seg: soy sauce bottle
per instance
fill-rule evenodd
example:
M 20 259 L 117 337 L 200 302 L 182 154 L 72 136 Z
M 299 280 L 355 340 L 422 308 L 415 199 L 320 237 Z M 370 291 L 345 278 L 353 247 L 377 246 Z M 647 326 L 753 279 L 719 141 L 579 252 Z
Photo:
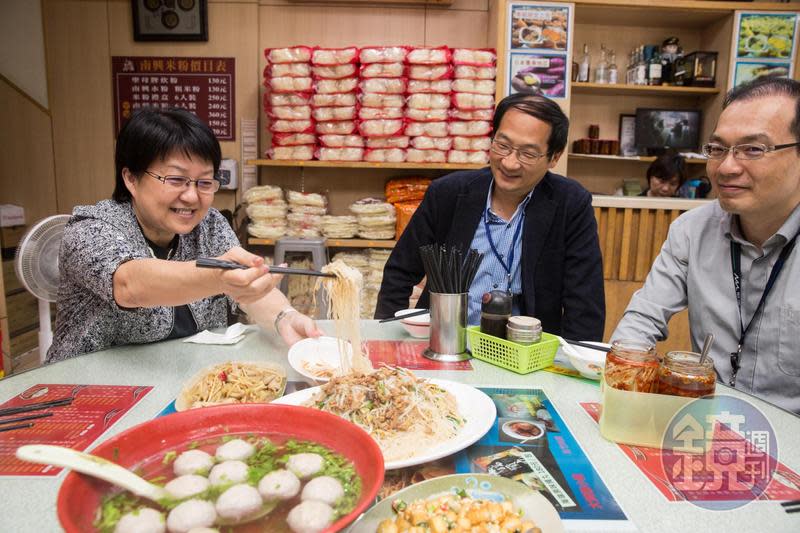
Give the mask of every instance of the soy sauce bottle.
M 508 292 L 500 290 L 494 290 L 483 294 L 481 308 L 480 332 L 503 339 L 506 339 L 506 328 L 508 320 L 512 312 L 512 296 Z

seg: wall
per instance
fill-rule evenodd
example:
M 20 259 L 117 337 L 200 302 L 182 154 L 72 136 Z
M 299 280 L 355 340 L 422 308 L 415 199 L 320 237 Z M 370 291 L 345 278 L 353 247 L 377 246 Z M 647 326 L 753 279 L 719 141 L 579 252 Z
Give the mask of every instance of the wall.
M 47 85 L 41 7 L 39 0 L 3 0 L 0 4 L 0 74 L 44 108 L 48 108 L 48 89 Z

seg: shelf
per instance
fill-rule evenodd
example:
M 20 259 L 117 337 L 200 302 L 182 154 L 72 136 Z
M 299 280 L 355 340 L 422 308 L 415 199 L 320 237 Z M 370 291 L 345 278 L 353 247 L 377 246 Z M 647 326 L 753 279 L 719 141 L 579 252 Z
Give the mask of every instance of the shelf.
M 574 93 L 581 94 L 623 95 L 629 95 L 660 96 L 664 95 L 675 96 L 710 96 L 719 94 L 720 90 L 713 87 L 694 87 L 672 86 L 652 86 L 617 84 L 603 84 L 580 82 L 572 82 L 571 86 Z
M 396 240 L 379 240 L 357 239 L 326 239 L 326 246 L 330 248 L 352 247 L 355 248 L 382 248 L 391 249 L 396 245 Z M 248 245 L 254 245 L 271 246 L 275 244 L 275 239 L 251 238 L 248 238 Z
M 384 169 L 413 169 L 446 170 L 479 169 L 486 167 L 488 165 L 475 164 L 433 163 L 381 163 L 358 161 L 360 162 L 322 161 L 316 160 L 308 161 L 286 160 L 256 159 L 254 160 L 247 160 L 246 164 L 260 166 L 285 167 L 307 167 L 330 168 L 361 168 Z
M 570 159 L 583 160 L 605 160 L 612 161 L 635 162 L 646 162 L 648 163 L 654 161 L 657 157 L 637 156 L 617 156 L 593 154 L 581 154 L 569 153 L 568 156 Z M 702 158 L 686 158 L 686 164 L 706 164 L 707 160 Z

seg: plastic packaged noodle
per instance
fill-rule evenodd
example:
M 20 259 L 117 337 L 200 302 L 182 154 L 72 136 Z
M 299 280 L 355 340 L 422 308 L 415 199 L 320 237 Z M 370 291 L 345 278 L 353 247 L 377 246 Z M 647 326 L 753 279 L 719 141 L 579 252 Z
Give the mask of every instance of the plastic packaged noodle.
M 420 109 L 449 109 L 451 102 L 450 95 L 442 94 L 413 94 L 408 96 L 407 103 L 409 108 Z
M 247 229 L 249 234 L 257 238 L 262 238 L 273 239 L 282 237 L 286 234 L 287 226 L 285 220 L 281 219 L 281 223 L 274 223 L 252 222 L 249 224 Z
M 492 126 L 490 122 L 486 121 L 453 121 L 448 123 L 448 130 L 451 135 L 456 136 L 478 136 L 487 135 L 491 132 Z
M 311 102 L 311 97 L 310 93 L 304 92 L 300 92 L 296 93 L 269 93 L 265 94 L 264 99 L 265 105 L 272 106 L 296 106 L 307 105 Z
M 403 108 L 399 107 L 361 107 L 358 112 L 358 118 L 362 120 L 391 119 L 398 119 L 403 117 Z
M 297 145 L 295 146 L 275 146 L 268 150 L 269 158 L 276 160 L 313 160 L 315 145 Z
M 395 228 L 393 227 L 390 229 L 380 230 L 376 230 L 360 229 L 358 232 L 358 236 L 364 239 L 381 240 L 389 240 L 395 238 Z
M 283 199 L 283 192 L 280 187 L 269 185 L 264 185 L 262 186 L 257 186 L 249 188 L 244 194 L 243 198 L 245 202 L 250 203 L 265 200 L 272 200 Z
M 311 60 L 312 48 L 307 46 L 294 46 L 296 47 L 272 48 L 267 48 L 265 51 L 265 58 L 271 63 L 295 63 L 308 62 Z
M 400 148 L 380 148 L 376 149 L 367 149 L 364 155 L 364 160 L 374 162 L 391 162 L 396 163 L 405 161 L 405 150 Z
M 396 63 L 374 63 L 361 65 L 360 70 L 360 78 L 401 78 L 405 73 L 405 65 L 401 62 Z
M 321 216 L 327 214 L 327 207 L 299 204 L 291 204 L 290 213 L 315 215 Z
M 465 79 L 456 79 L 452 81 L 452 90 L 455 92 L 484 94 L 489 95 L 494 95 L 495 91 L 495 80 Z
M 367 138 L 365 143 L 367 148 L 407 148 L 409 145 L 409 136 L 391 136 L 389 137 L 377 137 Z
M 323 135 L 319 136 L 319 141 L 322 146 L 335 148 L 338 147 L 364 147 L 364 139 L 358 135 L 338 135 L 332 134 L 330 135 Z
M 406 88 L 406 80 L 403 78 L 367 78 L 360 81 L 359 85 L 360 91 L 372 93 L 397 94 L 401 94 L 405 92 Z
M 413 121 L 430 122 L 446 121 L 449 117 L 449 111 L 446 109 L 425 109 L 407 108 L 405 111 L 405 117 Z
M 285 217 L 288 212 L 288 207 L 285 205 L 270 205 L 258 204 L 247 205 L 246 212 L 251 219 L 259 218 L 263 219 L 268 218 L 280 218 Z
M 316 123 L 316 132 L 321 135 L 335 134 L 346 135 L 353 134 L 356 130 L 358 124 L 354 121 L 327 121 L 325 122 L 320 122 Z
M 402 235 L 403 231 L 410 221 L 411 218 L 418 207 L 420 202 L 419 200 L 415 201 L 400 202 L 395 205 L 397 211 L 396 220 L 396 226 L 395 231 L 397 236 Z
M 391 63 L 404 62 L 408 53 L 409 48 L 405 46 L 373 46 L 361 48 L 359 55 L 360 62 L 363 64 L 372 63 Z
M 271 122 L 269 129 L 271 132 L 288 133 L 310 133 L 314 131 L 314 126 L 312 120 L 276 120 Z
M 360 96 L 361 105 L 365 107 L 403 107 L 405 104 L 405 100 L 403 96 L 399 94 L 362 93 Z
M 358 127 L 361 135 L 368 137 L 386 137 L 396 135 L 402 131 L 404 122 L 401 118 L 396 120 L 365 120 L 360 122 Z
M 450 150 L 452 146 L 453 140 L 451 137 L 438 137 L 419 136 L 412 138 L 410 143 L 413 148 L 420 149 Z
M 424 80 L 408 80 L 408 93 L 435 93 L 446 94 L 452 92 L 451 81 L 453 80 L 446 79 L 441 80 L 430 81 Z
M 431 163 L 442 163 L 446 162 L 446 156 L 447 152 L 439 150 L 422 150 L 411 148 L 406 151 L 406 162 Z
M 394 204 L 411 201 L 418 201 L 422 199 L 427 189 L 431 182 L 429 178 L 411 177 L 409 178 L 397 178 L 388 181 L 385 186 L 384 192 L 387 202 Z
M 452 61 L 454 65 L 488 66 L 493 66 L 496 61 L 496 52 L 492 49 L 480 49 L 458 48 L 452 50 Z
M 479 79 L 494 80 L 496 77 L 496 67 L 482 67 L 467 65 L 456 65 L 454 68 L 454 77 L 458 79 Z
M 423 47 L 413 48 L 408 54 L 406 59 L 409 64 L 439 64 L 450 63 L 451 59 L 451 52 L 449 48 L 445 46 L 439 47 Z
M 451 65 L 445 64 L 443 65 L 411 65 L 409 68 L 408 78 L 415 80 L 425 80 L 429 81 L 447 79 L 452 78 L 453 69 Z
M 317 150 L 316 155 L 319 160 L 332 161 L 361 161 L 364 154 L 364 149 L 362 148 L 347 147 L 343 148 L 332 148 L 322 147 Z
M 357 71 L 356 64 L 343 64 L 345 65 L 322 66 L 309 67 L 314 77 L 324 79 L 339 79 L 357 76 L 356 69 Z
M 491 139 L 485 136 L 469 137 L 455 136 L 453 139 L 453 149 L 458 150 L 465 150 L 469 151 L 476 150 L 488 151 L 491 146 Z
M 300 145 L 315 144 L 317 138 L 315 134 L 311 133 L 272 133 L 272 144 L 275 146 L 285 146 Z
M 468 93 L 459 93 L 457 92 L 452 94 L 452 98 L 453 106 L 459 109 L 465 110 L 484 109 L 494 109 L 494 98 L 492 95 Z
M 267 112 L 268 116 L 272 119 L 297 120 L 308 120 L 311 116 L 311 107 L 306 105 L 302 106 L 280 106 L 270 107 Z
M 295 225 L 298 227 L 308 228 L 313 227 L 320 227 L 322 223 L 322 215 L 313 215 L 306 213 L 296 213 L 292 212 L 287 215 L 287 220 L 290 225 Z
M 448 122 L 408 122 L 404 131 L 405 135 L 413 137 L 418 136 L 441 137 L 448 137 Z
M 264 76 L 273 77 L 307 77 L 311 76 L 311 66 L 307 63 L 280 63 L 268 65 Z
M 312 77 L 274 77 L 268 79 L 267 82 L 271 91 L 276 93 L 299 92 L 310 91 L 312 88 Z
M 358 84 L 358 78 L 353 77 L 333 80 L 321 79 L 316 80 L 313 85 L 314 91 L 318 94 L 348 93 L 355 91 Z
M 447 155 L 447 163 L 485 164 L 488 163 L 488 151 L 476 151 L 454 150 L 450 150 Z
M 380 199 L 368 197 L 359 200 L 350 205 L 349 208 L 351 212 L 358 216 L 382 214 L 390 214 L 394 217 L 394 207 L 390 204 Z
M 317 48 L 313 50 L 311 57 L 312 64 L 317 65 L 339 65 L 349 63 L 356 63 L 358 56 L 358 48 L 354 47 L 347 47 L 343 48 Z
M 319 94 L 314 94 L 310 99 L 311 105 L 314 107 L 336 107 L 355 106 L 357 103 L 357 98 L 356 93 L 349 93 Z
M 306 205 L 322 207 L 327 207 L 327 198 L 321 194 L 315 193 L 308 193 L 289 190 L 286 193 L 286 199 L 291 204 Z
M 491 108 L 487 109 L 479 109 L 469 110 L 453 109 L 449 110 L 449 116 L 454 119 L 461 120 L 481 120 L 492 121 L 494 114 L 494 109 Z
M 314 108 L 313 113 L 313 117 L 315 121 L 351 120 L 356 118 L 356 106 L 344 106 L 342 107 L 326 107 Z

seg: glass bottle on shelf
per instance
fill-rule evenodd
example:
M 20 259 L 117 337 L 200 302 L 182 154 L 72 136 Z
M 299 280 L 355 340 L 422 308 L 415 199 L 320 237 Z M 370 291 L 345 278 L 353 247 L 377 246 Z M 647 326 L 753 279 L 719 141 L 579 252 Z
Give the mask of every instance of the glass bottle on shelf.
M 608 70 L 607 80 L 609 84 L 618 84 L 618 68 L 616 64 L 616 58 L 615 51 L 611 49 L 610 54 L 610 59 L 609 63 Z
M 600 84 L 604 84 L 608 83 L 608 71 L 607 54 L 606 49 L 604 44 L 601 44 L 600 60 L 595 68 L 594 75 L 594 82 Z
M 628 58 L 628 62 L 626 70 L 626 84 L 634 84 L 634 66 L 635 68 L 634 51 L 630 50 Z
M 588 44 L 583 44 L 583 52 L 579 66 L 578 82 L 590 82 L 590 64 L 591 60 L 590 57 Z
M 644 56 L 643 47 L 641 46 L 636 50 L 635 75 L 634 84 L 639 85 L 647 85 L 647 66 L 644 60 Z
M 654 50 L 648 65 L 648 85 L 662 85 L 662 66 L 660 54 L 657 50 Z

